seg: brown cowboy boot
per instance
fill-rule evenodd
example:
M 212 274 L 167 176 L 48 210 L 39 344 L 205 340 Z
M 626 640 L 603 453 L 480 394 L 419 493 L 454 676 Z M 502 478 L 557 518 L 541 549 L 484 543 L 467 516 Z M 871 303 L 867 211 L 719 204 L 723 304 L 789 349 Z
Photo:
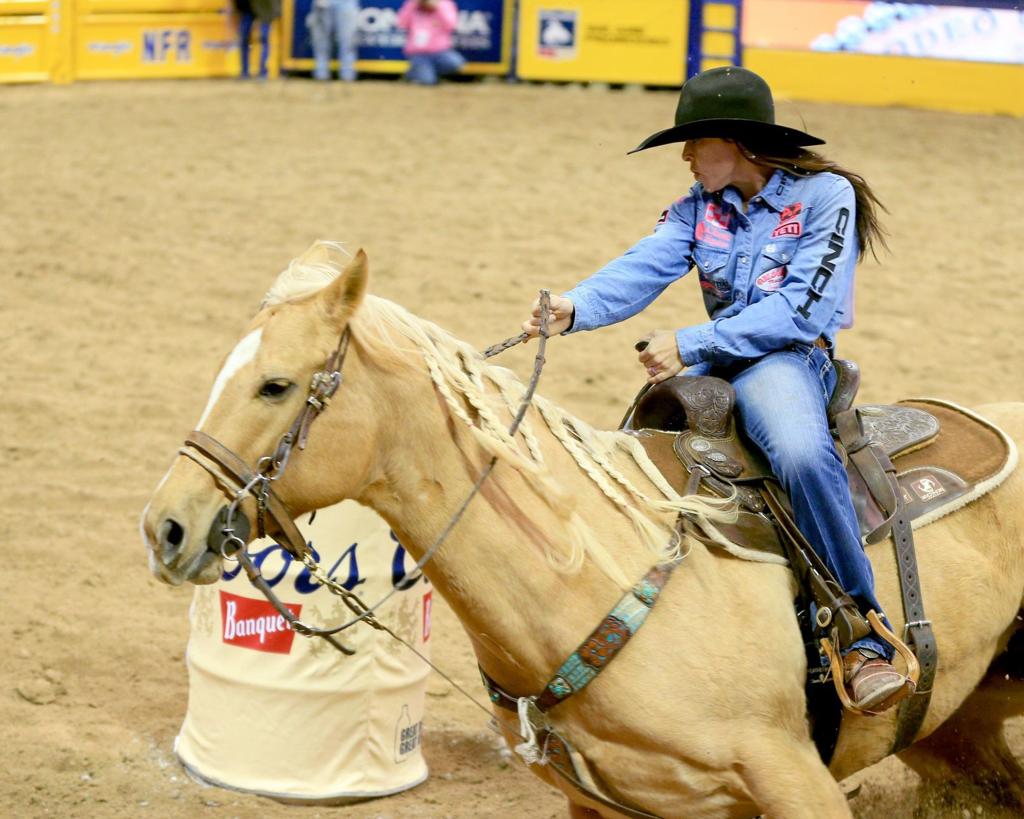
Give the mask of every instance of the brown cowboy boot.
M 844 678 L 853 703 L 857 708 L 865 710 L 884 711 L 893 705 L 898 700 L 894 696 L 904 687 L 905 679 L 889 661 L 872 651 L 854 649 L 844 656 Z

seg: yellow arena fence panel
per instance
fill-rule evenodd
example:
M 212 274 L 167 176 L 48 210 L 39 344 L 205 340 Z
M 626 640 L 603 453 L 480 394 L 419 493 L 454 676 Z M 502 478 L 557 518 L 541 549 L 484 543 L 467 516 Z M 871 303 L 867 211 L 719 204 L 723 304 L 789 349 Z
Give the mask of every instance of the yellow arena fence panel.
M 72 78 L 70 48 L 72 35 L 71 0 L 0 0 L 0 83 L 52 81 L 58 83 L 70 82 Z

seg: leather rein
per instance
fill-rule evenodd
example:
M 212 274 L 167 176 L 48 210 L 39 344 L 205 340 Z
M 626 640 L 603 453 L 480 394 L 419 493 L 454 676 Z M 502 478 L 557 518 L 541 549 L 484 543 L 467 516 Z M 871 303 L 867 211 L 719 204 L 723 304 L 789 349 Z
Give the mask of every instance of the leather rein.
M 293 630 L 307 637 L 319 636 L 347 656 L 356 652 L 333 637 L 362 621 L 406 643 L 375 617 L 375 612 L 397 592 L 407 587 L 409 580 L 397 584 L 373 606 L 367 606 L 358 596 L 330 578 L 321 566 L 287 507 L 273 489 L 273 484 L 285 472 L 294 448 L 305 449 L 311 425 L 325 409 L 343 382 L 342 370 L 351 339 L 350 330 L 347 324 L 335 348 L 321 369 L 313 375 L 306 401 L 286 433 L 281 437 L 273 454 L 260 457 L 254 469 L 232 450 L 213 437 L 199 430 L 191 431 L 178 453 L 189 458 L 211 474 L 230 500 L 218 531 L 216 520 L 208 538 L 208 547 L 216 531 L 216 548 L 224 559 L 239 562 L 250 581 L 267 599 Z M 356 616 L 333 628 L 318 628 L 301 621 L 282 603 L 252 560 L 247 547 L 249 522 L 238 508 L 251 496 L 256 500 L 257 537 L 266 537 L 268 517 L 276 529 L 275 540 L 310 571 L 312 577 L 341 599 Z M 531 402 L 543 367 L 550 314 L 550 292 L 541 289 L 539 345 L 531 378 L 509 430 L 510 437 L 515 435 Z M 498 460 L 495 455 L 489 462 L 442 532 L 415 565 L 412 573 L 415 580 L 452 531 L 493 470 Z M 525 332 L 487 348 L 482 355 L 488 358 L 527 340 L 530 336 Z

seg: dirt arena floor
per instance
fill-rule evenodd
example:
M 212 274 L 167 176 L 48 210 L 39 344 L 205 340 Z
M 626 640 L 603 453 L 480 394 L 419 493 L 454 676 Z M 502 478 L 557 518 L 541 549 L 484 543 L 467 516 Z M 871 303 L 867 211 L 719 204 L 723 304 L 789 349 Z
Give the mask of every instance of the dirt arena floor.
M 539 287 L 566 288 L 644 235 L 691 182 L 674 148 L 625 157 L 642 136 L 670 122 L 676 98 L 666 91 L 473 83 L 424 90 L 384 81 L 325 87 L 292 79 L 260 85 L 231 82 L 132 83 L 0 88 L 0 414 L 4 467 L 0 475 L 0 657 L 0 815 L 16 817 L 543 817 L 563 815 L 564 800 L 497 752 L 480 712 L 437 680 L 430 682 L 425 748 L 432 775 L 425 785 L 401 796 L 345 809 L 297 808 L 196 785 L 184 776 L 171 751 L 186 705 L 186 611 L 192 591 L 161 586 L 149 575 L 136 523 L 147 498 L 204 405 L 212 377 L 276 273 L 316 238 L 336 238 L 369 253 L 375 292 L 398 301 L 481 347 L 514 333 Z M 1019 283 L 1024 237 L 1018 202 L 1024 186 L 1024 120 L 784 103 L 779 118 L 828 137 L 833 157 L 866 175 L 888 207 L 892 253 L 859 269 L 856 327 L 842 336 L 840 353 L 862 364 L 864 401 L 940 395 L 967 405 L 1024 398 L 1024 292 Z M 643 332 L 704 320 L 696 280 L 685 279 L 643 315 L 623 325 L 552 342 L 540 390 L 589 421 L 612 427 L 643 378 L 630 347 Z M 855 777 L 862 787 L 852 806 L 861 819 L 892 819 L 913 813 L 915 776 L 890 759 Z M 435 659 L 482 697 L 466 641 L 448 611 L 435 618 Z M 526 375 L 532 353 L 512 351 L 504 361 Z M 1024 727 L 1012 727 L 1012 746 L 1024 755 Z M 968 804 L 952 816 L 999 816 Z

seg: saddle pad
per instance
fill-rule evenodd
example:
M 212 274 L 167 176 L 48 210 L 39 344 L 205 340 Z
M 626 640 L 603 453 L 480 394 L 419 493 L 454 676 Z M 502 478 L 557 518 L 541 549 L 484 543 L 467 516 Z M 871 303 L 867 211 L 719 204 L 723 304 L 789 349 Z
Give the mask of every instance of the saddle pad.
M 970 503 L 1000 485 L 1012 472 L 1017 465 L 1018 455 L 1014 441 L 995 425 L 969 410 L 939 399 L 921 399 L 900 400 L 899 406 L 928 412 L 938 421 L 939 431 L 927 445 L 907 448 L 893 458 L 901 491 L 914 529 L 918 529 Z

